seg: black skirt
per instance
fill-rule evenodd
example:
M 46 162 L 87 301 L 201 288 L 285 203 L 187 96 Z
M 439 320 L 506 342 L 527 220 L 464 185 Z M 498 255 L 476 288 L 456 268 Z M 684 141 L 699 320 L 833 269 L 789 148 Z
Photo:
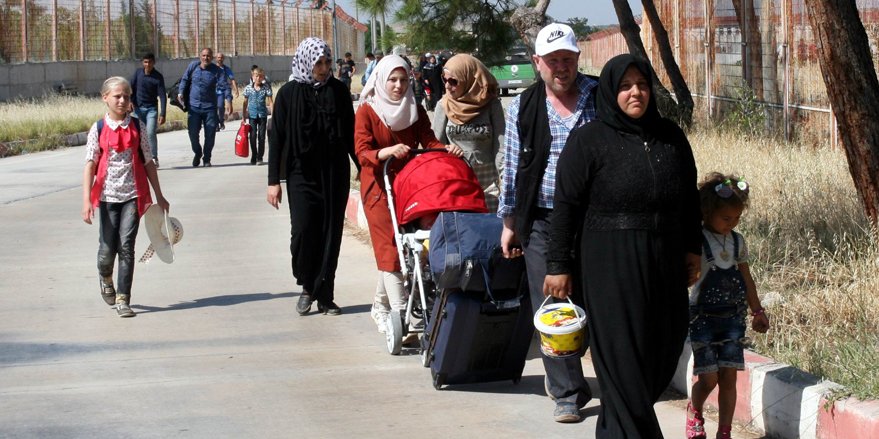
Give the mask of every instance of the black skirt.
M 667 387 L 675 372 L 687 332 L 688 304 L 685 256 L 678 234 L 641 230 L 615 230 L 611 231 L 584 231 L 580 239 L 581 283 L 588 319 L 592 357 L 601 392 L 601 402 L 596 438 L 661 438 L 662 434 L 653 406 Z

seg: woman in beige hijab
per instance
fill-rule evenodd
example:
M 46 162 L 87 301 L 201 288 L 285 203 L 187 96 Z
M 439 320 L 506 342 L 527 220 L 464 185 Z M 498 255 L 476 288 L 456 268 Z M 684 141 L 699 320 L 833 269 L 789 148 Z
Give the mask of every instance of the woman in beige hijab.
M 464 152 L 464 156 L 472 166 L 482 187 L 485 191 L 488 207 L 493 212 L 497 212 L 499 189 L 499 170 L 503 162 L 503 138 L 505 127 L 504 113 L 498 94 L 498 82 L 484 64 L 473 56 L 465 54 L 458 54 L 449 59 L 443 69 L 443 78 L 446 92 L 435 111 L 433 129 L 440 142 L 458 145 Z

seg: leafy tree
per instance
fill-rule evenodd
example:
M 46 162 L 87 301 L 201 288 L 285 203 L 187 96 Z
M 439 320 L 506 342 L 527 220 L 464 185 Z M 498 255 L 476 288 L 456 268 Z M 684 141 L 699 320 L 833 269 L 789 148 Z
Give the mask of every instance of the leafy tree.
M 476 52 L 484 59 L 501 58 L 517 40 L 517 35 L 509 23 L 509 18 L 516 5 L 512 0 L 485 0 L 475 2 L 471 0 L 405 0 L 395 17 L 406 24 L 406 33 L 401 38 L 406 45 L 418 51 L 437 49 L 449 49 L 462 52 Z
M 374 48 L 372 45 L 372 30 L 373 32 L 372 20 L 366 23 L 367 27 L 367 31 L 365 35 L 365 50 L 368 52 L 374 52 L 378 50 L 383 51 L 386 55 L 391 53 L 393 47 L 399 39 L 399 35 L 390 27 L 385 27 L 383 32 L 380 29 L 381 23 L 376 22 L 376 31 L 378 32 L 375 40 L 376 42 Z
M 390 47 L 394 41 L 390 40 L 386 35 L 385 17 L 394 0 L 355 0 L 357 7 L 364 10 L 372 16 L 374 24 L 376 18 L 380 18 L 380 25 L 376 33 L 372 35 L 373 26 L 370 26 L 370 36 L 373 43 L 371 48 L 373 51 L 383 47 Z
M 582 38 L 594 32 L 595 31 L 594 27 L 588 25 L 588 18 L 571 17 L 567 23 L 573 30 L 575 35 Z

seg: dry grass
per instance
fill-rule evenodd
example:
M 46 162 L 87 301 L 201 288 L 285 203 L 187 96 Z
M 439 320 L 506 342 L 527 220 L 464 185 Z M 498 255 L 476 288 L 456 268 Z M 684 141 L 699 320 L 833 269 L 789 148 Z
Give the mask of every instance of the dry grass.
M 75 96 L 49 94 L 39 98 L 18 100 L 0 103 L 0 142 L 26 141 L 15 145 L 9 155 L 53 149 L 66 146 L 60 136 L 84 132 L 107 111 L 106 106 L 99 97 Z M 169 104 L 166 117 L 167 121 L 185 121 L 185 113 Z
M 751 266 L 761 296 L 772 320 L 773 327 L 767 335 L 752 334 L 756 350 L 780 361 L 788 363 L 845 386 L 855 395 L 866 399 L 879 397 L 879 322 L 879 235 L 872 229 L 863 213 L 842 152 L 825 149 L 808 149 L 778 143 L 769 139 L 746 139 L 739 135 L 696 132 L 689 137 L 695 151 L 698 167 L 702 174 L 715 170 L 743 175 L 752 184 L 752 202 L 739 228 L 747 239 L 751 253 Z
M 85 130 L 106 111 L 106 105 L 99 99 L 57 95 L 48 95 L 42 98 L 30 100 L 19 100 L 0 104 L 0 141 L 8 141 L 32 139 L 56 134 L 73 133 Z
M 87 131 L 91 125 L 106 112 L 106 106 L 98 96 L 72 96 L 53 94 L 48 94 L 40 98 L 18 100 L 7 102 L 0 102 L 0 142 L 27 141 L 16 145 L 10 155 L 53 149 L 65 146 L 59 137 L 61 136 Z M 166 123 L 173 121 L 181 121 L 185 123 L 186 114 L 169 103 L 167 108 Z M 233 111 L 241 112 L 244 100 L 241 95 L 233 100 Z M 282 84 L 276 84 L 273 89 L 275 93 Z M 243 85 L 239 90 L 243 92 Z

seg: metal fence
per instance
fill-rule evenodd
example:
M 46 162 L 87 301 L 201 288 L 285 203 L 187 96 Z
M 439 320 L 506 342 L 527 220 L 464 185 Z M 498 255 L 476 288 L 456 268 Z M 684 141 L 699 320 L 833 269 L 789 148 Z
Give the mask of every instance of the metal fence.
M 136 59 L 149 51 L 162 58 L 187 58 L 197 56 L 203 46 L 234 55 L 292 55 L 300 41 L 309 36 L 319 36 L 341 52 L 351 51 L 357 60 L 363 57 L 366 26 L 356 21 L 337 5 L 334 11 L 326 7 L 314 8 L 302 5 L 302 1 L 240 0 L 7 0 L 0 3 L 0 63 Z
M 803 0 L 654 0 L 662 22 L 668 32 L 672 49 L 687 83 L 697 102 L 708 121 L 721 120 L 731 112 L 740 110 L 743 102 L 759 105 L 765 129 L 808 143 L 837 145 L 837 130 L 818 61 L 816 43 Z M 613 54 L 629 52 L 617 30 L 585 42 L 592 68 L 599 68 Z M 879 48 L 879 0 L 858 0 L 857 5 L 869 38 L 871 51 L 876 61 Z M 642 25 L 642 40 L 662 81 L 668 83 L 651 27 L 646 21 Z

